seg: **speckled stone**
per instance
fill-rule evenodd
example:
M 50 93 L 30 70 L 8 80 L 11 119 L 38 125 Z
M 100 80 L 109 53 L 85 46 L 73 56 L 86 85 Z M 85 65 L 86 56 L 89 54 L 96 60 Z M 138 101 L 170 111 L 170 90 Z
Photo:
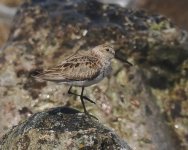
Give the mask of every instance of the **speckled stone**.
M 123 141 L 111 130 L 105 127 L 101 124 L 95 119 L 87 116 L 85 114 L 81 113 L 77 110 L 66 107 L 59 107 L 46 111 L 37 113 L 29 118 L 25 121 L 17 126 L 13 127 L 2 139 L 0 142 L 0 149 L 5 150 L 34 150 L 38 149 L 45 150 L 85 150 L 89 149 L 96 150 L 103 150 L 101 149 L 110 150 L 131 150 L 127 143 Z
M 106 79 L 96 85 L 86 88 L 85 94 L 97 103 L 94 105 L 86 103 L 87 110 L 94 115 L 111 128 L 123 139 L 127 141 L 133 149 L 143 150 L 148 149 L 172 150 L 182 147 L 188 147 L 187 141 L 188 113 L 188 94 L 188 34 L 179 28 L 168 19 L 163 16 L 142 11 L 137 11 L 124 8 L 114 5 L 103 4 L 93 0 L 27 0 L 18 10 L 12 24 L 12 28 L 8 39 L 5 45 L 0 51 L 0 136 L 6 133 L 7 130 L 21 121 L 36 113 L 45 109 L 64 105 L 73 107 L 81 110 L 81 104 L 79 98 L 74 97 L 67 94 L 68 87 L 47 82 L 37 82 L 32 76 L 43 69 L 53 66 L 61 62 L 66 56 L 71 55 L 77 50 L 87 50 L 94 46 L 107 42 L 113 42 L 119 59 L 113 61 L 113 73 L 110 79 Z M 127 59 L 135 65 L 131 68 L 118 61 Z M 80 88 L 73 88 L 74 92 L 79 93 Z M 144 76 L 139 76 L 139 72 L 143 72 Z

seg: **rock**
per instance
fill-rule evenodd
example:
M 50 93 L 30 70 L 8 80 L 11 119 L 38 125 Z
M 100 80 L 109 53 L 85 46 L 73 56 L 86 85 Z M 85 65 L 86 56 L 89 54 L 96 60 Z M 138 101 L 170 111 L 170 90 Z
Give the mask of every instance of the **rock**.
M 45 68 L 56 65 L 62 61 L 62 59 L 80 49 L 87 50 L 94 46 L 106 42 L 110 42 L 114 44 L 119 59 L 113 61 L 113 73 L 110 79 L 106 79 L 96 85 L 86 88 L 86 95 L 96 102 L 97 105 L 86 103 L 87 110 L 98 118 L 102 122 L 115 130 L 118 135 L 129 143 L 132 148 L 141 150 L 150 149 L 176 149 L 182 145 L 184 147 L 188 146 L 186 141 L 187 123 L 187 110 L 188 106 L 187 102 L 188 84 L 187 80 L 188 76 L 188 34 L 179 28 L 168 19 L 160 15 L 155 15 L 142 11 L 136 11 L 124 8 L 114 5 L 103 4 L 93 0 L 29 0 L 19 8 L 14 20 L 12 28 L 7 42 L 4 47 L 0 52 L 0 137 L 11 127 L 18 124 L 22 120 L 37 112 L 42 111 L 45 109 L 64 105 L 82 109 L 80 100 L 67 94 L 68 87 L 47 82 L 39 82 L 35 80 L 30 76 Z M 127 59 L 135 65 L 130 68 L 126 67 L 119 61 Z M 139 75 L 137 69 L 142 71 L 144 76 L 139 76 L 140 80 L 135 80 Z M 80 88 L 73 88 L 74 92 L 79 93 Z M 174 135 L 167 131 L 172 130 Z M 171 124 L 171 128 L 166 124 Z M 173 139 L 178 142 L 173 142 Z M 150 114 L 148 118 L 148 111 Z
M 99 150 L 97 149 L 114 150 L 118 149 L 125 150 L 131 150 L 127 143 L 123 141 L 111 130 L 105 127 L 101 124 L 97 120 L 86 115 L 74 109 L 71 109 L 67 107 L 59 107 L 46 111 L 37 113 L 30 117 L 22 123 L 12 128 L 3 138 L 0 142 L 0 149 L 5 150 L 22 150 L 37 149 L 58 150 L 62 149 L 66 150 L 81 149 L 93 149 Z
M 186 7 L 188 4 L 187 0 L 175 1 L 177 0 L 168 0 L 164 1 L 160 0 L 134 0 L 130 1 L 130 6 L 128 7 L 132 7 L 138 9 L 144 9 L 148 11 L 164 15 L 167 17 L 171 18 L 174 23 L 179 26 L 187 30 L 188 30 L 188 22 L 186 18 L 187 18 L 188 14 L 187 7 Z M 166 9 L 167 8 L 169 9 Z

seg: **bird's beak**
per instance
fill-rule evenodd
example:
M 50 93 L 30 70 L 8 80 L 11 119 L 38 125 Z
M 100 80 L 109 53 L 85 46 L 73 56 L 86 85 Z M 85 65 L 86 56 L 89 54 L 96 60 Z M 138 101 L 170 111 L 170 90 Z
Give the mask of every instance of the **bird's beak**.
M 126 60 L 122 62 L 129 64 L 131 66 L 133 66 L 133 64 Z
M 115 58 L 119 60 L 124 63 L 129 64 L 127 65 L 133 66 L 133 64 L 126 60 L 125 56 L 124 58 L 124 53 L 123 55 L 120 51 L 116 51 L 115 54 Z

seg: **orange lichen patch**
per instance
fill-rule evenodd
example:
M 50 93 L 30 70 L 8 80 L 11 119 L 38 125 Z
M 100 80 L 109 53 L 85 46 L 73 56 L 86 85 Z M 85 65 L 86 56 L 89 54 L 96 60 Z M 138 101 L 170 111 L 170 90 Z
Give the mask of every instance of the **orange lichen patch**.
M 1 34 L 0 39 L 0 47 L 4 44 L 8 37 L 10 29 L 10 26 L 5 23 L 0 23 L 0 36 Z
M 0 0 L 0 4 L 1 3 L 8 6 L 14 7 L 19 5 L 24 1 L 22 0 Z

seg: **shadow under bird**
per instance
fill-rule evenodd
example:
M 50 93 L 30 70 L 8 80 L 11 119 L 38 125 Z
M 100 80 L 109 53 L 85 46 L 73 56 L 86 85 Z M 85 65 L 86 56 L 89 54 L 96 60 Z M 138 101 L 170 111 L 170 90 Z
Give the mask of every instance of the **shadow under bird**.
M 80 51 L 62 61 L 62 63 L 54 67 L 50 68 L 39 74 L 34 77 L 37 78 L 44 80 L 70 85 L 70 87 L 68 91 L 69 94 L 72 94 L 80 97 L 83 107 L 85 114 L 89 115 L 89 114 L 86 109 L 84 101 L 85 100 L 95 104 L 95 102 L 83 95 L 85 86 L 86 87 L 95 84 L 99 82 L 107 76 L 111 74 L 112 71 L 111 62 L 112 59 L 115 58 L 115 51 L 111 45 L 107 44 L 104 44 L 97 46 L 90 50 L 86 51 Z M 72 92 L 71 90 L 72 86 L 77 86 L 82 88 L 81 93 L 80 95 Z M 127 61 L 124 61 L 130 65 L 133 65 Z

